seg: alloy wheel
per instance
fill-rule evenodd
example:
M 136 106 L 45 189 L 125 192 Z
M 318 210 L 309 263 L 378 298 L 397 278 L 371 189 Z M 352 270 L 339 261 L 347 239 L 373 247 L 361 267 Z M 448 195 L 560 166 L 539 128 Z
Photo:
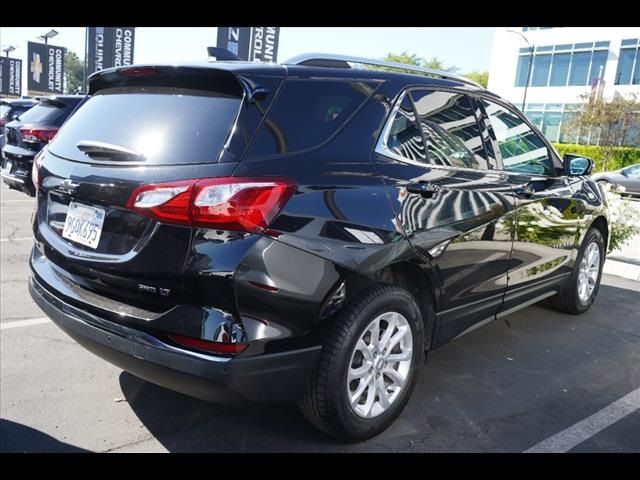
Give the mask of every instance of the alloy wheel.
M 590 242 L 584 252 L 579 268 L 578 274 L 577 291 L 579 299 L 582 303 L 586 303 L 592 296 L 597 284 L 600 268 L 600 250 L 598 244 L 595 242 Z
M 386 312 L 376 317 L 366 328 L 360 337 L 352 353 L 347 376 L 347 393 L 351 407 L 358 416 L 365 418 L 376 417 L 387 411 L 400 394 L 407 383 L 413 355 L 413 337 L 408 320 L 399 312 Z

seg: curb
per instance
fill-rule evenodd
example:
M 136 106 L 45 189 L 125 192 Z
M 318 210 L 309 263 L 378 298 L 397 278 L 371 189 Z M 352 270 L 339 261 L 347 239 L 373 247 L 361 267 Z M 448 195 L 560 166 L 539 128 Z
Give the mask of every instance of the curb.
M 629 263 L 608 259 L 604 262 L 603 273 L 620 277 L 635 281 L 640 281 L 640 265 L 636 265 Z

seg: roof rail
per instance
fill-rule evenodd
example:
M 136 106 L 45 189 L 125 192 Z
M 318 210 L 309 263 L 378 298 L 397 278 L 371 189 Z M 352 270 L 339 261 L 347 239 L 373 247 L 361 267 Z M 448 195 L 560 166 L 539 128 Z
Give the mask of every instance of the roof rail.
M 286 65 L 302 65 L 335 68 L 352 68 L 350 63 L 388 67 L 422 74 L 444 79 L 455 80 L 481 88 L 485 88 L 477 83 L 463 76 L 444 71 L 412 65 L 360 57 L 335 54 L 313 53 L 309 53 L 296 56 L 282 63 Z

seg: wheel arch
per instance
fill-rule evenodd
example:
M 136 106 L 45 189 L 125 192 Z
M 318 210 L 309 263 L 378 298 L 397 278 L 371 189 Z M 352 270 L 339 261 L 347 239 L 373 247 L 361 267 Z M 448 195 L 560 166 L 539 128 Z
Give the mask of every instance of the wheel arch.
M 359 280 L 352 278 L 351 286 L 352 293 L 348 296 L 352 298 L 365 288 L 371 285 L 384 283 L 398 286 L 408 291 L 413 297 L 421 312 L 424 324 L 425 340 L 425 350 L 431 349 L 435 329 L 436 317 L 435 313 L 439 310 L 438 304 L 440 297 L 436 279 L 429 270 L 409 261 L 398 261 L 375 271 L 364 280 L 361 276 Z M 349 281 L 347 285 L 349 290 Z
M 609 225 L 607 219 L 602 215 L 595 218 L 591 223 L 590 228 L 595 228 L 599 230 L 603 237 L 605 246 L 605 253 L 607 249 L 609 241 Z

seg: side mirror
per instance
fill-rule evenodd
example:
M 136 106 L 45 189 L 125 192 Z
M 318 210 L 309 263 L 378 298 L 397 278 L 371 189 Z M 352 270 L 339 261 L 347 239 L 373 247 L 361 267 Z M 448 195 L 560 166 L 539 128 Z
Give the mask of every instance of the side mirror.
M 594 165 L 593 160 L 589 158 L 577 155 L 567 153 L 563 157 L 563 162 L 564 166 L 565 174 L 569 176 L 574 176 L 591 175 Z

